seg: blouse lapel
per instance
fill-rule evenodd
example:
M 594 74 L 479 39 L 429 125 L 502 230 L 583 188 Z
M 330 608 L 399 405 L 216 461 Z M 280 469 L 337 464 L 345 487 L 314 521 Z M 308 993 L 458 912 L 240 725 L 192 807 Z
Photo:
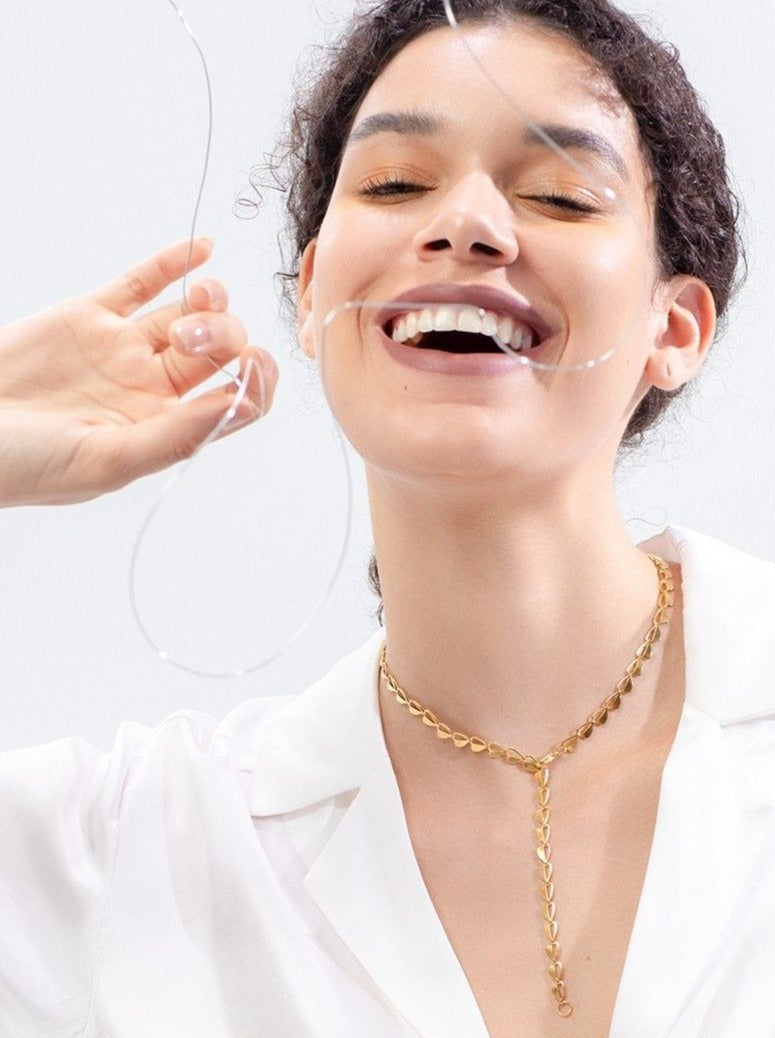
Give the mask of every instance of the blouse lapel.
M 690 1011 L 702 1019 L 702 1000 L 712 997 L 704 981 L 724 955 L 728 931 L 747 896 L 775 816 L 775 791 L 765 777 L 765 761 L 743 750 L 739 737 L 748 719 L 775 714 L 775 698 L 768 664 L 775 646 L 775 567 L 706 536 L 678 527 L 669 528 L 640 547 L 682 564 L 686 655 L 686 700 L 678 732 L 664 770 L 654 840 L 613 1018 L 610 1038 L 679 1038 L 678 1023 Z M 250 709 L 230 727 L 234 739 L 241 732 L 247 798 L 253 816 L 276 815 L 300 810 L 347 792 L 349 805 L 307 871 L 304 885 L 330 923 L 407 1024 L 424 1038 L 449 1038 L 450 1033 L 486 1038 L 487 1032 L 473 994 L 430 900 L 412 849 L 399 792 L 382 734 L 377 697 L 377 657 L 383 634 L 379 631 L 369 643 L 336 666 L 330 674 L 251 732 Z M 695 1038 L 692 1031 L 680 1030 L 680 1038 Z
M 366 780 L 346 814 L 307 875 L 305 885 L 329 921 L 410 1027 L 424 1038 L 447 1038 L 451 1035 L 465 1035 L 469 1038 L 488 1038 L 476 1000 L 429 898 L 413 853 L 393 772 L 381 764 Z
M 366 645 L 338 664 L 325 678 L 277 713 L 251 746 L 247 795 L 251 813 L 257 817 L 295 812 L 346 793 L 344 813 L 310 865 L 303 885 L 333 928 L 385 996 L 403 1022 L 401 1033 L 437 1038 L 463 1033 L 469 1038 L 488 1038 L 475 998 L 427 893 L 411 844 L 400 795 L 382 733 L 377 696 L 378 653 L 385 634 L 379 631 Z
M 768 667 L 775 645 L 775 567 L 703 535 L 670 526 L 664 534 L 641 546 L 683 566 L 686 663 L 686 700 L 679 728 L 664 770 L 653 845 L 617 1001 L 610 1038 L 678 1038 L 680 1022 L 690 1014 L 702 1020 L 704 1003 L 712 999 L 713 987 L 704 983 L 724 957 L 730 931 L 756 890 L 756 877 L 768 868 L 762 860 L 775 822 L 775 792 L 765 750 L 750 753 L 746 720 L 775 714 L 775 697 Z M 696 1033 L 681 1029 L 681 1038 Z
M 669 1038 L 686 1005 L 698 997 L 710 998 L 712 991 L 697 995 L 703 979 L 726 950 L 725 932 L 741 908 L 740 902 L 755 888 L 754 880 L 773 811 L 772 799 L 759 789 L 747 764 L 738 758 L 723 728 L 712 718 L 687 704 L 665 769 L 652 850 L 615 1009 L 610 1038 Z

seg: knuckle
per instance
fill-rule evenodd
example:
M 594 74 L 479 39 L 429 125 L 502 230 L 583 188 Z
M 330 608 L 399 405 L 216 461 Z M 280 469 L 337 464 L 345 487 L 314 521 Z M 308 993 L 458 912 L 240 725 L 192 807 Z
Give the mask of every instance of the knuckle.
M 148 288 L 141 276 L 136 275 L 128 275 L 125 282 L 128 290 L 133 299 L 138 300 L 144 300 L 147 296 L 148 292 Z
M 170 463 L 175 464 L 189 460 L 197 449 L 198 443 L 191 441 L 193 440 L 185 439 L 187 440 L 174 442 L 171 447 L 171 458 Z
M 177 390 L 184 383 L 183 374 L 175 356 L 165 351 L 161 353 L 161 359 L 165 375 L 170 383 Z
M 199 283 L 206 290 L 210 300 L 211 307 L 216 308 L 225 308 L 228 303 L 228 294 L 222 283 L 216 279 L 212 278 L 208 278 Z
M 168 414 L 168 431 L 165 466 L 189 460 L 199 447 L 201 440 L 192 432 L 188 432 L 182 436 L 175 430 L 172 416 Z
M 175 265 L 166 255 L 162 255 L 155 258 L 155 267 L 158 275 L 165 283 L 169 283 L 177 279 L 178 273 Z

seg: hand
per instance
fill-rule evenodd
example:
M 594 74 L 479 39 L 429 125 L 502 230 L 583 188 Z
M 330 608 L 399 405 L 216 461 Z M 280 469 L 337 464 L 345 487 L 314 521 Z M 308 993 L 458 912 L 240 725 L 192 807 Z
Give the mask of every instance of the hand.
M 210 433 L 227 410 L 237 390 L 234 382 L 181 404 L 180 398 L 216 372 L 206 353 L 222 366 L 239 357 L 241 375 L 250 360 L 254 361 L 249 390 L 223 436 L 260 416 L 260 382 L 255 364 L 262 364 L 265 410 L 270 405 L 277 380 L 277 368 L 269 354 L 247 346 L 247 334 L 239 319 L 229 313 L 226 289 L 212 278 L 190 287 L 188 294 L 193 313 L 187 316 L 182 301 L 164 306 L 132 321 L 129 316 L 184 274 L 189 248 L 188 240 L 169 246 L 96 291 L 64 302 L 0 330 L 0 506 L 72 503 L 90 499 L 189 457 Z M 204 322 L 211 331 L 211 343 L 203 353 L 194 353 L 169 333 L 173 324 L 189 325 Z M 195 239 L 190 267 L 202 266 L 213 250 L 208 239 Z

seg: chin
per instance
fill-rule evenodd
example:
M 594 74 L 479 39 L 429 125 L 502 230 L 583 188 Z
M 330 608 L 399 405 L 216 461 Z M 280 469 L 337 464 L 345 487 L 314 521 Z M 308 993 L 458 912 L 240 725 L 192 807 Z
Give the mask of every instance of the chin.
M 500 423 L 467 418 L 457 408 L 456 420 L 414 422 L 394 420 L 376 437 L 373 429 L 354 431 L 348 438 L 367 466 L 412 481 L 421 479 L 431 484 L 438 482 L 447 485 L 457 483 L 461 486 L 500 486 L 503 490 L 508 484 L 521 483 L 535 471 L 536 454 Z

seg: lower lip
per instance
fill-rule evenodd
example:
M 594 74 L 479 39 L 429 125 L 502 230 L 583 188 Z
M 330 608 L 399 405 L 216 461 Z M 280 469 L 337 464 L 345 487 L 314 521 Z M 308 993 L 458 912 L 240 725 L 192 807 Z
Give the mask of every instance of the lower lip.
M 473 376 L 502 376 L 526 369 L 528 365 L 516 357 L 510 356 L 504 352 L 497 354 L 456 354 L 413 346 L 407 346 L 392 339 L 380 327 L 379 332 L 385 349 L 394 360 L 408 367 L 432 373 Z

